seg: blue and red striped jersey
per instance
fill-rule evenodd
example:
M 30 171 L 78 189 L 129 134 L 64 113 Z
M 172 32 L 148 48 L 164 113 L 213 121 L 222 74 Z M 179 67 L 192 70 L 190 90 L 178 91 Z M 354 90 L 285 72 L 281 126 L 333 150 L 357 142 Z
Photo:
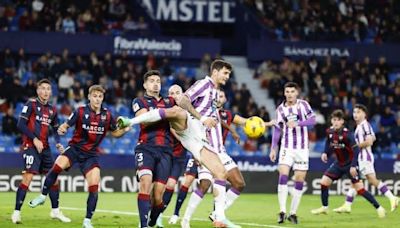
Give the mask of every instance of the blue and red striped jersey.
M 334 153 L 337 161 L 340 166 L 345 166 L 350 164 L 350 163 L 354 164 L 357 159 L 355 156 L 355 149 L 357 145 L 351 132 L 346 128 L 341 129 L 337 131 L 332 128 L 326 130 L 327 135 L 325 147 L 325 152 L 329 156 Z
M 222 109 L 218 111 L 220 112 L 219 113 L 221 120 L 225 122 L 229 126 L 230 126 L 233 120 L 233 115 L 231 111 Z M 222 128 L 223 143 L 225 144 L 226 139 L 229 132 L 229 131 L 230 130 L 223 127 Z
M 49 135 L 49 126 L 52 126 L 55 130 L 59 125 L 56 108 L 48 103 L 46 104 L 41 103 L 37 97 L 36 99 L 31 99 L 24 105 L 21 113 L 19 118 L 23 118 L 27 120 L 27 126 L 30 131 L 42 142 L 45 148 L 49 147 L 48 139 Z M 33 140 L 24 134 L 22 137 L 23 141 L 23 147 L 34 147 Z
M 75 127 L 72 139 L 69 141 L 69 145 L 73 145 L 74 146 L 85 152 L 98 152 L 98 147 L 109 130 L 113 131 L 117 129 L 116 121 L 113 117 L 110 111 L 105 108 L 101 107 L 100 113 L 96 113 L 90 106 L 90 104 L 77 108 L 74 113 L 72 113 L 67 122 L 70 127 L 75 126 Z
M 174 137 L 173 138 L 174 143 L 173 148 L 173 157 L 179 158 L 184 157 L 186 157 L 187 151 L 182 145 L 179 140 Z
M 172 148 L 173 144 L 173 136 L 170 131 L 170 125 L 168 120 L 162 120 L 158 122 L 147 126 L 143 124 L 140 125 L 140 131 L 139 136 L 138 145 L 147 145 L 168 147 Z M 132 106 L 135 116 L 138 111 L 143 109 L 150 110 L 160 108 L 170 108 L 174 106 L 175 102 L 173 98 L 169 97 L 162 97 L 158 100 L 151 96 L 145 94 L 143 97 L 139 97 L 134 99 L 132 103 Z

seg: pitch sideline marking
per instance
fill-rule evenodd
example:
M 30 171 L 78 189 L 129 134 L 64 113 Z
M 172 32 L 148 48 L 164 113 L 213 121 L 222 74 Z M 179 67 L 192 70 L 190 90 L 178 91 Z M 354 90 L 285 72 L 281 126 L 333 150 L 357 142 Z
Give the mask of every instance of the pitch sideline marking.
M 96 209 L 95 212 L 106 213 L 116 214 L 123 215 L 140 215 L 136 212 L 132 212 L 122 211 L 112 210 Z M 285 227 L 273 225 L 268 225 L 253 223 L 239 223 L 241 222 L 235 224 L 242 225 L 256 227 L 260 227 L 279 228 L 290 228 L 286 226 Z M 67 207 L 60 207 L 60 209 L 68 210 L 81 211 L 85 211 L 87 210 L 83 208 Z M 209 221 L 208 219 L 196 218 L 191 219 L 195 221 L 207 222 Z M 168 218 L 172 216 L 162 216 Z

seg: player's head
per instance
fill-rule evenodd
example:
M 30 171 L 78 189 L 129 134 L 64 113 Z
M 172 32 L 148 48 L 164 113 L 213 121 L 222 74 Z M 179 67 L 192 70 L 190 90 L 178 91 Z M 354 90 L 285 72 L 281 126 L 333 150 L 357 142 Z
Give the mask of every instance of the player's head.
M 155 70 L 150 70 L 145 73 L 143 77 L 144 82 L 143 87 L 145 88 L 146 92 L 146 93 L 153 94 L 159 94 L 161 89 L 161 74 L 159 71 Z
M 215 82 L 216 83 L 219 85 L 225 85 L 230 76 L 230 75 L 232 71 L 232 65 L 229 63 L 223 60 L 217 59 L 219 60 L 215 60 L 211 63 L 210 72 L 211 76 Z
M 299 87 L 297 83 L 293 82 L 287 82 L 284 86 L 284 94 L 286 101 L 292 103 L 296 101 L 299 93 Z
M 337 109 L 332 112 L 330 118 L 331 116 L 331 121 L 332 127 L 336 130 L 338 130 L 342 128 L 344 124 L 345 120 L 344 119 L 345 115 L 343 111 L 339 109 Z
M 42 79 L 37 82 L 37 94 L 40 100 L 48 102 L 47 101 L 49 100 L 52 93 L 51 84 L 50 80 L 46 79 Z
M 219 90 L 218 96 L 217 105 L 218 108 L 222 108 L 226 102 L 227 100 L 225 93 L 223 90 Z
M 356 122 L 360 122 L 366 119 L 367 117 L 368 111 L 366 106 L 362 104 L 355 104 L 353 110 L 353 117 Z
M 179 99 L 183 93 L 183 91 L 181 87 L 179 85 L 175 84 L 171 86 L 168 91 L 168 95 L 176 100 L 180 100 Z
M 105 89 L 100 85 L 91 85 L 93 86 L 89 87 L 89 92 L 88 97 L 90 104 L 93 107 L 91 108 L 97 109 L 101 107 L 104 97 Z

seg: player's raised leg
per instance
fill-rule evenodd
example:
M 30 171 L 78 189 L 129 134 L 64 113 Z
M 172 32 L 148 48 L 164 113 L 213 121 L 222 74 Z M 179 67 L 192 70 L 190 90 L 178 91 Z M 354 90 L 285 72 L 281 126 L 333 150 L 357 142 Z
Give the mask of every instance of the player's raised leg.
M 56 183 L 58 175 L 65 169 L 69 168 L 71 165 L 70 166 L 70 161 L 68 157 L 64 155 L 59 155 L 53 166 L 47 174 L 42 188 L 42 193 L 37 197 L 31 201 L 29 202 L 29 206 L 33 208 L 37 207 L 38 205 L 42 205 L 45 201 L 46 197 L 49 193 L 51 191 L 51 187 Z

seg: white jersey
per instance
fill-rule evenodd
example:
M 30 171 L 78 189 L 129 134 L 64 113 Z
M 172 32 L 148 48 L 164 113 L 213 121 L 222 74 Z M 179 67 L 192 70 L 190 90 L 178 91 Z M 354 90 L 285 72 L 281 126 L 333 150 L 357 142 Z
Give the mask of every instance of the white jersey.
M 315 115 L 311 107 L 307 101 L 299 99 L 297 99 L 296 104 L 292 106 L 286 106 L 284 102 L 277 107 L 276 111 L 276 115 L 278 127 L 280 128 L 282 133 L 281 140 L 281 148 L 295 150 L 299 150 L 308 149 L 309 147 L 308 129 L 306 125 L 302 127 L 298 126 L 294 128 L 290 128 L 285 124 L 289 121 L 303 121 L 311 118 L 315 116 Z
M 365 120 L 358 124 L 355 131 L 355 140 L 357 144 L 359 144 L 365 141 L 367 136 L 370 135 L 375 136 L 374 132 L 371 126 L 367 120 Z M 369 161 L 373 162 L 374 161 L 374 157 L 373 155 L 371 146 L 368 147 L 360 149 L 360 152 L 358 156 L 358 161 Z
M 193 106 L 202 116 L 211 117 L 217 119 L 218 123 L 215 127 L 210 129 L 206 129 L 206 134 L 212 151 L 218 153 L 222 152 L 226 152 L 223 142 L 221 121 L 217 107 L 218 91 L 215 84 L 209 76 L 207 76 L 203 79 L 199 80 L 186 91 L 185 94 L 190 100 Z

